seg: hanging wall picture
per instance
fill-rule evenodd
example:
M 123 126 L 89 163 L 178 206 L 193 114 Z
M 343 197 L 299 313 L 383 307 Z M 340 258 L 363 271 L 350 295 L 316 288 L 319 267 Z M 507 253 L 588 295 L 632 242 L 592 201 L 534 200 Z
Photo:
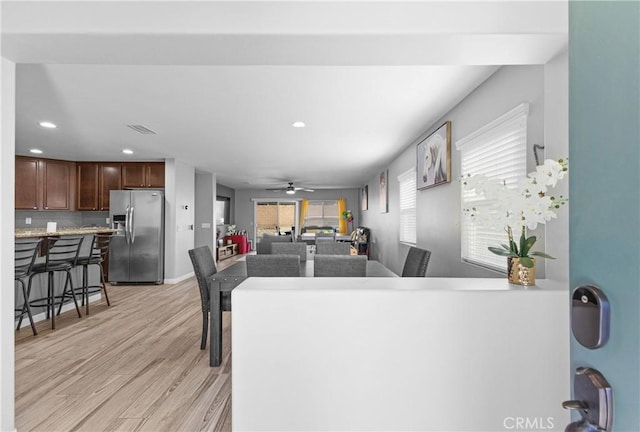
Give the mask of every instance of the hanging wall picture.
M 380 213 L 388 213 L 388 171 L 385 170 L 380 174 L 379 179 L 380 209 Z
M 417 175 L 417 188 L 422 189 L 431 187 L 451 181 L 451 122 L 447 121 L 435 131 L 418 144 L 416 149 L 417 161 L 416 169 Z

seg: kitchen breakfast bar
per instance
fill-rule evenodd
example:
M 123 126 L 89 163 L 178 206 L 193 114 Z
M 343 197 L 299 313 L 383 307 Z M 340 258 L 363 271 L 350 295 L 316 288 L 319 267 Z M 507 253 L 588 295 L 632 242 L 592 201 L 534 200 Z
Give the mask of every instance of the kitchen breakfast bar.
M 18 251 L 24 241 L 39 239 L 42 240 L 36 253 L 35 267 L 39 266 L 41 271 L 46 260 L 48 248 L 52 241 L 64 240 L 74 238 L 81 238 L 80 248 L 78 256 L 88 258 L 92 253 L 93 238 L 97 235 L 110 235 L 118 230 L 107 227 L 83 227 L 81 228 L 61 228 L 54 231 L 48 231 L 44 228 L 19 228 L 15 230 L 16 248 L 16 259 L 20 255 Z M 33 275 L 31 290 L 29 294 L 29 300 L 42 299 L 45 304 L 31 307 L 31 314 L 36 322 L 47 318 L 46 307 L 46 299 L 50 297 L 48 290 L 49 279 L 46 272 L 39 272 Z M 82 265 L 77 265 L 69 269 L 75 290 L 84 285 L 89 286 L 99 286 L 101 282 L 100 267 L 96 265 L 87 265 L 87 280 L 83 282 L 83 270 Z M 55 271 L 52 278 L 55 291 L 52 296 L 60 296 L 65 285 L 66 271 Z M 16 283 L 15 308 L 17 313 L 24 309 L 25 300 L 23 292 Z M 75 307 L 73 301 L 64 305 L 61 310 L 65 311 Z M 89 302 L 101 299 L 99 292 L 89 298 Z M 30 272 L 22 277 L 25 285 L 29 283 Z M 85 309 L 88 313 L 88 303 Z

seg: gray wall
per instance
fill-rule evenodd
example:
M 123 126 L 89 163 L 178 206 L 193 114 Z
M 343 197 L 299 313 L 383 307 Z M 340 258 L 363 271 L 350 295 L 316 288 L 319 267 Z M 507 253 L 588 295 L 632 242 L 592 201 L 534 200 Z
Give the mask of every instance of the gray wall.
M 439 120 L 430 125 L 425 125 L 427 129 L 394 160 L 388 166 L 389 212 L 384 214 L 379 212 L 378 177 L 369 180 L 369 210 L 363 212 L 362 217 L 363 224 L 372 230 L 372 240 L 371 255 L 396 272 L 400 273 L 409 247 L 400 243 L 398 231 L 399 222 L 398 175 L 415 166 L 415 145 L 447 120 L 452 121 L 452 179 L 450 183 L 417 192 L 417 246 L 431 250 L 432 254 L 427 275 L 439 277 L 500 277 L 502 274 L 461 262 L 460 254 L 460 185 L 457 179 L 461 176 L 459 152 L 455 148 L 455 142 L 523 102 L 529 102 L 528 141 L 530 147 L 535 143 L 544 144 L 545 133 L 544 124 L 545 113 L 544 96 L 545 67 L 541 65 L 528 66 L 505 66 L 500 69 Z M 528 168 L 533 171 L 535 165 L 532 149 L 528 151 Z M 537 268 L 538 277 L 544 277 L 544 266 Z M 556 72 L 552 77 L 560 76 L 561 72 Z M 537 234 L 544 234 L 542 226 Z M 547 248 L 548 253 L 553 254 L 552 248 Z M 567 262 L 560 264 L 567 269 Z
M 283 192 L 278 192 L 268 191 L 261 189 L 237 189 L 235 192 L 235 221 L 238 230 L 246 230 L 255 247 L 254 230 L 254 203 L 253 199 L 257 198 L 264 199 L 282 200 L 293 199 L 300 200 L 304 198 L 311 200 L 334 200 L 340 197 L 345 197 L 347 201 L 347 209 L 352 211 L 354 216 L 353 227 L 357 227 L 359 223 L 360 193 L 359 189 L 338 189 L 316 190 L 312 193 L 307 193 L 299 191 L 293 196 L 287 195 Z
M 194 247 L 209 246 L 212 252 L 215 252 L 214 245 L 215 232 L 214 217 L 214 201 L 216 193 L 216 186 L 214 177 L 211 173 L 195 172 L 195 191 L 194 216 L 195 220 L 194 233 Z
M 195 168 L 176 159 L 167 159 L 165 163 L 165 274 L 165 283 L 175 283 L 191 275 L 193 270 L 188 254 L 188 250 L 194 247 L 194 232 L 191 227 L 194 223 L 195 177 Z

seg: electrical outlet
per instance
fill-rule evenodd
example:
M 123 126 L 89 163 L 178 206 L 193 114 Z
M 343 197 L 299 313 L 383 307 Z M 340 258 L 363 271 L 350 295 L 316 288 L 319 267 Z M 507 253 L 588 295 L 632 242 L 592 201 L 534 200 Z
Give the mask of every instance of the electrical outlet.
M 110 223 L 110 218 L 106 218 L 106 224 L 109 225 Z
M 25 220 L 25 224 L 30 225 L 32 222 L 32 218 L 28 217 Z

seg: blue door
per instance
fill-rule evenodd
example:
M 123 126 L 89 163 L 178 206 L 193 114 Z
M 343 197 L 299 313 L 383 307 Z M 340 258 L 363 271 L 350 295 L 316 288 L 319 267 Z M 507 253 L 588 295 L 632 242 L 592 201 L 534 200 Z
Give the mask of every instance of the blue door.
M 606 293 L 611 305 L 611 330 L 609 342 L 602 348 L 594 350 L 585 349 L 572 338 L 571 359 L 573 371 L 578 366 L 588 366 L 599 370 L 612 386 L 614 401 L 614 431 L 640 431 L 640 136 L 640 3 L 636 1 L 569 1 L 569 67 L 570 251 L 570 276 L 572 288 L 587 283 L 596 285 Z

